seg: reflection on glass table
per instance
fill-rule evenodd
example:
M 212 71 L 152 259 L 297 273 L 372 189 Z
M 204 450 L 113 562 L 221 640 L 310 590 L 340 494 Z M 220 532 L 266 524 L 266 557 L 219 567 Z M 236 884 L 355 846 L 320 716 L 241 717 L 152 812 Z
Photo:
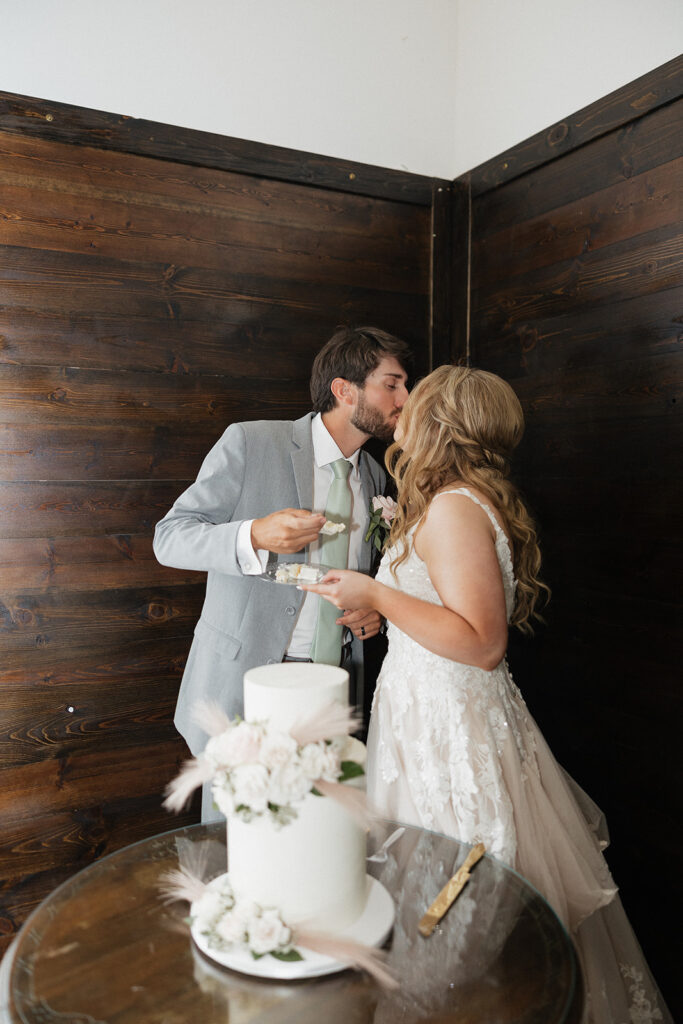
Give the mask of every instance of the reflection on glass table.
M 427 940 L 417 931 L 421 916 L 469 852 L 469 846 L 428 831 L 408 827 L 377 859 L 368 861 L 368 871 L 393 895 L 397 916 L 388 946 L 390 967 L 401 983 L 397 991 L 384 990 L 364 974 L 349 970 L 319 979 L 291 982 L 262 980 L 222 968 L 197 950 L 188 934 L 187 903 L 164 904 L 159 893 L 160 876 L 176 867 L 203 865 L 206 879 L 226 871 L 225 827 L 217 823 L 173 830 L 119 851 L 89 866 L 53 892 L 25 923 L 0 965 L 0 1022 L 7 1024 L 67 1021 L 82 1024 L 148 1024 L 196 1022 L 203 1024 L 315 1024 L 378 1024 L 422 1022 L 445 1024 L 576 1024 L 581 1017 L 581 986 L 573 946 L 562 926 L 542 897 L 515 873 L 487 855 L 480 861 L 460 896 Z M 396 829 L 395 822 L 374 825 L 369 837 L 368 854 L 375 854 Z

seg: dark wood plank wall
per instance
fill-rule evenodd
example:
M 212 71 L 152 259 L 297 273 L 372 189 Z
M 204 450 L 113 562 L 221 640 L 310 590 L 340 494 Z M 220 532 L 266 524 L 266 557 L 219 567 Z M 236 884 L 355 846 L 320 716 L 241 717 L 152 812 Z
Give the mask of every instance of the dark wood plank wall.
M 683 370 L 680 351 L 683 316 L 683 61 L 677 60 L 464 177 L 457 185 L 470 194 L 472 240 L 469 353 L 472 364 L 497 372 L 511 382 L 524 404 L 528 429 L 517 458 L 517 475 L 539 521 L 547 581 L 554 590 L 545 625 L 531 643 L 512 642 L 511 659 L 518 681 L 559 759 L 605 810 L 613 843 L 607 855 L 639 938 L 673 1007 L 679 973 L 672 908 L 680 897 L 680 673 L 680 621 L 681 405 L 676 403 Z M 572 136 L 576 135 L 554 156 L 555 142 Z
M 205 453 L 230 422 L 242 419 L 295 417 L 309 408 L 307 380 L 313 355 L 339 322 L 376 324 L 402 336 L 415 347 L 418 371 L 427 370 L 431 343 L 438 345 L 449 327 L 432 312 L 431 273 L 433 238 L 432 192 L 448 183 L 310 156 L 20 97 L 1 95 L 0 111 L 0 953 L 35 903 L 67 876 L 102 854 L 177 824 L 161 807 L 161 793 L 187 752 L 171 724 L 177 690 L 204 591 L 204 574 L 169 570 L 156 563 L 150 546 L 154 525 L 194 476 Z M 196 803 L 182 820 L 196 820 Z

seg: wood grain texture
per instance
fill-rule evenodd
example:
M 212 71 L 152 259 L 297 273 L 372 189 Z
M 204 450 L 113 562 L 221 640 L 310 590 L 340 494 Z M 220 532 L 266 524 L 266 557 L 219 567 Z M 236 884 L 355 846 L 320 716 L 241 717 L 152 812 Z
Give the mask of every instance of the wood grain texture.
M 185 481 L 98 481 L 91 483 L 65 481 L 8 483 L 0 485 L 0 516 L 3 520 L 3 535 L 12 539 L 25 537 L 58 536 L 94 536 L 104 534 L 122 534 L 149 533 L 192 478 L 188 475 Z
M 497 278 L 504 265 L 508 264 L 510 250 L 514 249 L 520 266 L 525 272 L 571 259 L 577 259 L 587 251 L 593 252 L 653 230 L 677 224 L 683 219 L 683 156 L 565 204 L 552 211 L 550 218 L 545 212 L 522 223 L 518 222 L 484 238 L 476 246 L 475 253 L 479 274 L 485 278 Z
M 234 420 L 293 419 L 310 409 L 308 381 L 313 356 L 340 323 L 375 324 L 404 338 L 415 351 L 417 371 L 428 370 L 431 335 L 432 195 L 440 183 L 427 179 L 0 93 L 0 724 L 0 952 L 39 898 L 93 858 L 176 824 L 162 806 L 163 790 L 188 752 L 172 721 L 180 680 L 204 596 L 205 574 L 161 567 L 152 554 L 153 527 L 196 475 L 206 453 Z M 179 822 L 199 818 L 197 799 Z
M 140 425 L 146 423 L 173 426 L 173 423 L 199 425 L 213 422 L 222 425 L 247 418 L 284 419 L 295 404 L 298 409 L 306 409 L 311 405 L 306 383 L 289 380 L 269 380 L 263 377 L 176 375 L 120 373 L 114 368 L 108 371 L 83 370 L 72 367 L 31 367 L 0 365 L 0 400 L 5 424 L 78 424 L 103 423 Z
M 41 424 L 30 422 L 0 425 L 0 462 L 4 481 L 55 480 L 177 479 L 186 472 L 189 462 L 199 466 L 205 454 L 222 434 L 222 423 L 208 422 L 204 424 L 138 423 L 102 425 L 90 425 L 88 442 L 84 442 L 82 425 L 75 423 Z
M 497 231 L 509 221 L 509 210 L 514 204 L 520 225 L 530 217 L 552 211 L 582 197 L 590 197 L 594 192 L 609 188 L 680 157 L 683 151 L 683 143 L 680 136 L 680 124 L 683 100 L 678 98 L 648 115 L 632 121 L 617 133 L 597 139 L 564 155 L 560 161 L 552 161 L 506 183 L 504 188 L 494 188 L 477 196 L 476 204 L 478 221 L 476 233 L 477 242 Z M 615 137 L 619 144 L 615 149 Z
M 427 207 L 431 205 L 432 179 L 413 174 L 222 136 L 41 99 L 0 92 L 0 123 L 5 131 L 30 137 L 128 154 L 137 154 L 261 178 L 277 179 L 344 192 L 358 193 L 381 198 L 391 198 Z
M 652 835 L 658 836 L 660 883 L 668 893 L 678 891 L 680 786 L 677 782 L 680 644 L 681 512 L 680 463 L 683 446 L 681 415 L 683 292 L 683 104 L 680 78 L 683 62 L 679 59 L 568 120 L 566 137 L 552 129 L 472 174 L 471 361 L 510 380 L 525 410 L 526 434 L 515 459 L 516 476 L 539 523 L 545 578 L 554 591 L 536 641 L 511 640 L 510 659 L 517 679 L 559 760 L 606 811 L 614 851 L 607 854 L 633 925 L 674 1013 L 678 966 L 672 954 L 666 911 L 644 895 L 641 880 Z
M 155 586 L 190 584 L 203 581 L 206 574 L 194 571 L 171 569 L 157 562 L 152 549 L 152 536 L 148 533 L 135 535 L 111 534 L 98 534 L 94 536 L 23 538 L 0 539 L 0 575 L 3 581 L 3 593 L 21 593 L 43 592 L 47 584 L 57 586 L 61 591 L 70 590 L 86 591 L 92 589 L 133 587 L 142 585 Z
M 487 336 L 487 350 L 490 358 L 494 358 L 502 376 L 509 378 L 520 378 L 537 372 L 558 375 L 562 370 L 594 364 L 612 367 L 624 359 L 642 358 L 644 354 L 675 353 L 682 350 L 683 298 L 679 287 L 643 296 L 627 297 L 608 306 L 603 317 L 597 318 L 593 308 L 581 309 L 570 308 L 563 312 L 551 310 L 548 314 L 503 324 L 497 331 Z

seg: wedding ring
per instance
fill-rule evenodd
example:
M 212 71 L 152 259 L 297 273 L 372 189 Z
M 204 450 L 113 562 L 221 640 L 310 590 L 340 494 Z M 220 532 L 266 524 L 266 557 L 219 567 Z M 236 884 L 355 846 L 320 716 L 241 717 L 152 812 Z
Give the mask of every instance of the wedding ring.
M 366 631 L 364 626 L 361 626 L 361 636 L 365 636 L 366 635 Z

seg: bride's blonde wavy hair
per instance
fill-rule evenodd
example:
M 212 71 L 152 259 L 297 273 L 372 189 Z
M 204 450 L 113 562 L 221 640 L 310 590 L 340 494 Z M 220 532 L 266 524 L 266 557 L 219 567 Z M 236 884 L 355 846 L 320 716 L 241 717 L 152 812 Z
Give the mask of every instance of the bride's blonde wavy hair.
M 517 591 L 511 623 L 527 634 L 533 632 L 530 621 L 532 617 L 540 618 L 536 606 L 542 596 L 547 600 L 550 590 L 538 577 L 541 560 L 534 523 L 515 486 L 508 478 L 510 456 L 524 433 L 524 420 L 521 405 L 512 388 L 496 374 L 474 368 L 444 365 L 435 370 L 416 385 L 403 408 L 400 419 L 401 444 L 394 442 L 386 453 L 386 466 L 397 484 L 398 508 L 391 527 L 390 544 L 399 544 L 399 554 L 392 562 L 392 573 L 410 553 L 412 541 L 408 533 L 421 519 L 434 495 L 446 484 L 455 482 L 473 486 L 486 496 L 499 514 L 511 543 Z

